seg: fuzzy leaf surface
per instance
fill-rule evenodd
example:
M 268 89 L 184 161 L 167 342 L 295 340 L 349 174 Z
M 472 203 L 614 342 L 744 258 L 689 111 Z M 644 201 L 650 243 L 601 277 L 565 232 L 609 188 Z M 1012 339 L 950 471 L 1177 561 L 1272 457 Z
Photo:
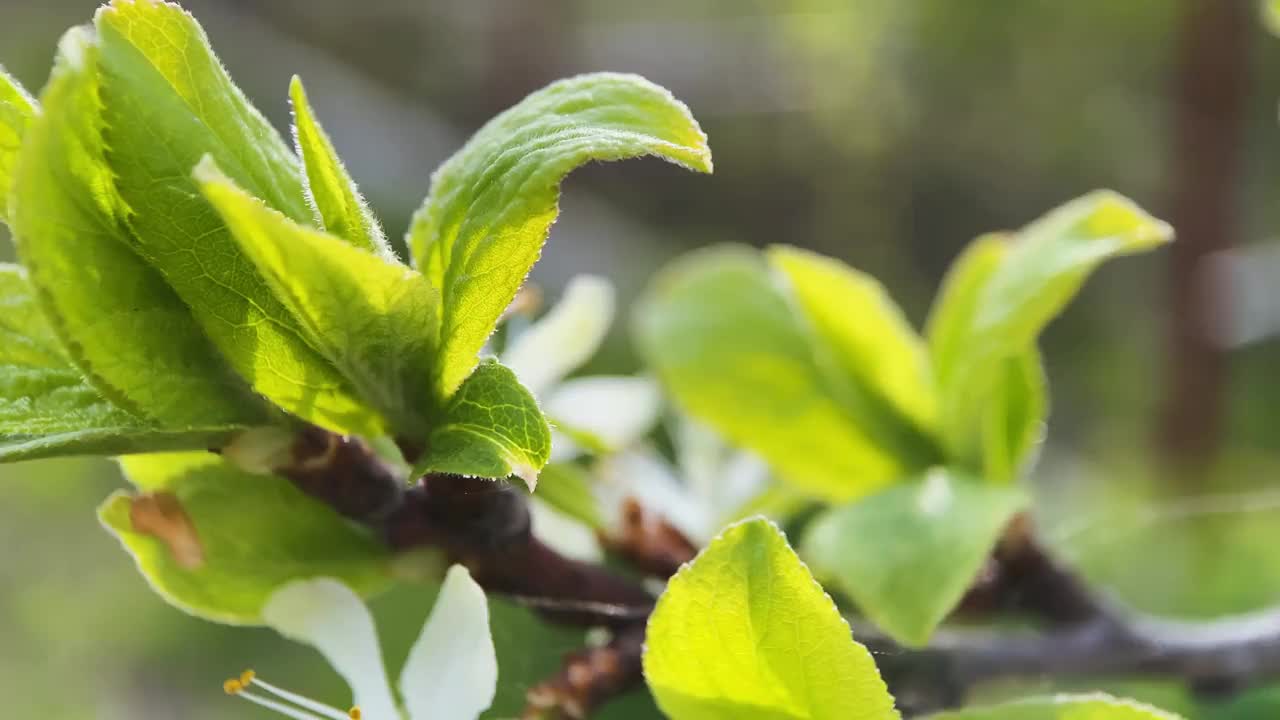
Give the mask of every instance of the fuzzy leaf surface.
M 415 264 L 441 292 L 444 310 L 440 320 L 441 358 L 435 382 L 440 397 L 450 397 L 478 362 L 476 357 L 538 258 L 559 209 L 560 183 L 569 172 L 585 163 L 654 155 L 694 170 L 711 172 L 711 159 L 705 136 L 687 109 L 667 91 L 634 75 L 599 73 L 562 80 L 536 92 L 489 122 L 435 173 L 428 198 L 413 220 L 408 241 Z
M 762 518 L 733 525 L 716 538 L 695 559 L 672 578 L 649 621 L 643 659 L 644 674 L 663 712 L 673 720 L 895 720 L 899 715 L 870 653 L 852 639 L 851 630 L 833 603 L 796 556 L 777 527 Z

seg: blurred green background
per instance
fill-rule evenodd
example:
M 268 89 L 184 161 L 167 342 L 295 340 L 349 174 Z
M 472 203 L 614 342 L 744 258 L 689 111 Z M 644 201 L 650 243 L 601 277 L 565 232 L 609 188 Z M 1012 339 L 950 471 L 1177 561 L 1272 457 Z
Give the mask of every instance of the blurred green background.
M 1013 228 L 1094 187 L 1112 187 L 1173 222 L 1180 234 L 1174 249 L 1107 267 L 1047 335 L 1044 349 L 1053 392 L 1052 431 L 1038 474 L 1046 536 L 1121 601 L 1148 612 L 1198 619 L 1263 612 L 1280 602 L 1280 516 L 1276 427 L 1280 421 L 1280 261 L 1280 204 L 1271 201 L 1280 182 L 1280 40 L 1267 34 L 1255 0 L 851 0 L 845 1 L 627 0 L 194 0 L 184 3 L 201 20 L 232 75 L 270 118 L 287 128 L 287 79 L 300 73 L 321 119 L 393 237 L 400 234 L 428 187 L 430 171 L 487 118 L 554 78 L 592 70 L 637 71 L 688 102 L 710 136 L 717 173 L 701 178 L 654 161 L 589 167 L 568 180 L 563 213 L 533 278 L 553 293 L 577 272 L 606 273 L 631 298 L 658 266 L 686 249 L 714 242 L 791 243 L 837 256 L 880 277 L 918 323 L 948 263 L 968 240 L 984 231 Z M 249 664 L 278 683 L 341 702 L 344 691 L 318 658 L 263 631 L 219 627 L 188 618 L 156 598 L 93 518 L 93 509 L 121 480 L 109 461 L 59 461 L 0 467 L 0 692 L 7 715 L 47 718 L 207 718 L 260 716 L 220 695 L 219 681 Z M 60 32 L 91 17 L 90 0 L 0 0 L 0 62 L 34 91 L 43 84 Z M 422 593 L 409 590 L 378 601 L 390 656 L 400 657 L 428 608 Z M 624 323 L 590 371 L 637 368 Z M 1280 714 L 1260 696 L 1211 717 L 1272 718 Z M 499 643 L 521 644 L 521 623 L 499 629 Z M 556 656 L 562 638 L 531 643 L 544 657 Z

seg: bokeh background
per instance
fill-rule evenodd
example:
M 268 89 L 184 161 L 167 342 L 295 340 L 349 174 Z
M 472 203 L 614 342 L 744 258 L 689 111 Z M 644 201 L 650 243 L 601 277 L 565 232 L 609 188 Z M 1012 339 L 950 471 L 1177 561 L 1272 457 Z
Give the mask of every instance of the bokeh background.
M 1019 227 L 1055 205 L 1099 186 L 1117 189 L 1175 224 L 1180 238 L 1172 248 L 1105 267 L 1043 339 L 1054 402 L 1048 446 L 1037 475 L 1044 532 L 1057 547 L 1127 607 L 1181 618 L 1266 624 L 1280 599 L 1280 341 L 1280 125 L 1280 39 L 1268 34 L 1256 0 L 776 0 L 189 0 L 232 75 L 266 114 L 286 129 L 288 79 L 301 74 L 318 114 L 393 237 L 400 235 L 428 187 L 430 172 L 487 118 L 555 78 L 592 70 L 638 71 L 688 102 L 710 136 L 717 173 L 702 178 L 652 160 L 590 167 L 569 178 L 560 220 L 533 278 L 552 295 L 576 272 L 601 272 L 616 281 L 626 304 L 660 265 L 687 249 L 715 242 L 791 243 L 835 255 L 882 278 L 915 322 L 922 321 L 942 274 L 964 243 L 982 232 Z M 220 679 L 250 664 L 284 684 L 341 702 L 344 691 L 317 657 L 264 631 L 206 625 L 162 604 L 94 520 L 93 509 L 121 480 L 109 461 L 51 461 L 0 467 L 0 702 L 7 717 L 135 719 L 260 717 L 220 695 Z M 0 0 L 0 62 L 33 90 L 42 86 L 61 31 L 91 18 L 93 0 Z M 1241 702 L 1196 698 L 1176 687 L 1139 687 L 1197 718 L 1280 718 L 1265 689 Z M 398 593 L 377 602 L 389 656 L 402 655 L 426 610 L 420 598 Z M 592 370 L 631 371 L 639 366 L 622 322 Z M 563 637 L 526 639 L 514 628 L 498 640 L 553 658 Z

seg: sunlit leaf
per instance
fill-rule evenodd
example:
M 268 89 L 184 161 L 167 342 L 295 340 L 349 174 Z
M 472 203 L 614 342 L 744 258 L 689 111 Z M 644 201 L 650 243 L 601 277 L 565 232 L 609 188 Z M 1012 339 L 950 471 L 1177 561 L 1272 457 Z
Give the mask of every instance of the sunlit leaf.
M 453 393 L 474 367 L 478 354 L 540 254 L 549 229 L 558 214 L 559 184 L 566 174 L 584 163 L 654 155 L 696 170 L 711 172 L 711 160 L 705 137 L 685 106 L 664 90 L 634 75 L 592 74 L 555 82 L 490 121 L 434 175 L 431 193 L 413 221 L 408 241 L 415 263 L 442 293 L 444 310 L 441 320 L 442 359 L 436 376 L 438 393 L 445 398 Z
M 1034 456 L 1036 449 L 1044 435 L 1044 421 L 1048 413 L 1048 389 L 1040 353 L 1033 347 L 1008 357 L 1001 363 L 1002 367 L 993 387 L 988 406 L 983 413 L 982 441 L 983 477 L 999 482 L 1016 479 Z
M 775 246 L 766 253 L 770 263 L 783 277 L 786 288 L 822 349 L 823 360 L 832 364 L 833 385 L 843 388 L 850 402 L 867 425 L 892 425 L 895 433 L 905 436 L 897 442 L 923 444 L 936 426 L 938 408 L 934 377 L 924 342 L 883 287 L 877 280 L 832 258 L 789 246 Z
M 551 442 L 550 429 L 532 394 L 522 386 L 511 371 L 495 361 L 489 360 L 480 364 L 453 397 L 433 428 L 424 454 L 415 467 L 415 473 L 436 472 L 495 478 L 517 475 L 532 488 L 536 485 L 538 473 L 549 461 Z
M 7 221 L 8 213 L 9 195 L 14 169 L 26 128 L 38 112 L 37 104 L 20 84 L 0 67 L 0 221 Z
M 659 275 L 636 314 L 640 347 L 676 401 L 687 413 L 711 426 L 730 441 L 759 453 L 787 480 L 807 492 L 833 500 L 847 500 L 880 487 L 906 474 L 905 463 L 874 442 L 841 402 L 813 349 L 813 336 L 800 325 L 791 305 L 779 294 L 767 266 L 755 251 L 732 246 L 699 251 L 678 261 Z
M 971 708 L 928 716 L 931 720 L 1180 720 L 1179 716 L 1135 701 L 1120 699 L 1101 694 L 1063 695 L 1025 699 L 988 707 Z
M 69 358 L 41 312 L 23 269 L 0 263 L 0 462 L 67 455 L 112 454 L 217 447 L 238 431 L 239 427 L 161 429 L 114 406 L 89 385 Z
M 389 261 L 395 261 L 395 255 L 388 245 L 383 230 L 339 158 L 330 138 L 315 118 L 300 79 L 295 75 L 290 84 L 290 97 L 293 109 L 295 146 L 304 167 L 304 183 L 321 228 L 361 249 L 374 253 Z
M 996 397 L 1013 398 L 998 387 L 1003 382 L 1025 383 L 1037 374 L 1026 369 L 1011 373 L 1006 359 L 1032 350 L 1039 334 L 1076 294 L 1090 273 L 1105 259 L 1149 250 L 1171 240 L 1172 229 L 1114 192 L 1099 191 L 1084 196 L 1054 210 L 1005 241 L 999 236 L 980 237 L 957 263 L 932 313 L 928 329 L 931 351 L 943 398 L 943 439 L 950 457 L 974 469 L 982 469 L 984 448 L 993 446 L 982 435 L 1004 421 L 986 418 Z M 997 465 L 1015 468 L 1025 458 L 1016 456 L 997 461 Z M 1009 412 L 1006 417 L 1018 416 L 1035 426 L 1027 415 Z M 1023 399 L 1028 408 L 1038 404 L 1030 397 Z M 1014 434 L 1026 438 L 1029 429 Z
M 430 380 L 434 343 L 429 333 L 434 324 L 438 301 L 434 290 L 419 273 L 360 248 L 334 236 L 299 225 L 241 190 L 208 159 L 195 169 L 201 192 L 218 211 L 244 256 L 254 264 L 307 342 L 349 382 L 353 394 L 384 417 L 386 426 L 395 434 L 417 439 L 425 438 L 432 406 Z M 287 410 L 303 416 L 308 415 L 307 398 L 300 398 L 301 405 L 282 405 Z M 344 418 L 344 424 L 358 423 L 356 418 Z
M 899 717 L 870 652 L 853 640 L 848 625 L 773 524 L 758 518 L 728 528 L 671 580 L 649 621 L 643 660 L 645 676 L 663 712 L 674 720 L 888 720 Z
M 861 611 L 894 639 L 906 645 L 923 646 L 936 626 L 947 616 L 973 582 L 1012 516 L 1026 505 L 1027 497 L 1016 488 L 988 484 L 937 468 L 919 481 L 900 485 L 831 510 L 816 518 L 802 545 L 802 554 L 819 576 L 827 579 L 854 599 Z
M 230 623 L 261 623 L 263 606 L 274 591 L 289 580 L 321 576 L 336 577 L 360 592 L 373 592 L 387 582 L 388 551 L 372 534 L 340 517 L 328 507 L 304 495 L 284 478 L 244 473 L 210 453 L 137 455 L 120 461 L 123 469 L 139 493 L 116 492 L 99 509 L 99 518 L 133 556 L 141 572 L 156 591 L 175 606 L 206 619 Z
M 75 28 L 63 38 L 52 78 L 42 96 L 43 113 L 29 126 L 15 176 L 12 220 L 19 253 L 53 328 L 74 363 L 103 396 L 136 417 L 168 427 L 204 427 L 263 422 L 265 407 L 223 363 L 184 305 L 156 272 L 130 250 L 122 223 L 126 212 L 103 158 L 102 129 L 95 65 L 98 50 L 88 29 Z
M 313 215 L 305 200 L 298 161 L 284 141 L 231 82 L 194 19 L 177 6 L 152 0 L 117 0 L 99 10 L 95 24 L 100 38 L 101 94 L 108 163 L 120 194 L 129 208 L 127 223 L 136 250 L 161 272 L 229 363 L 261 394 L 305 419 L 338 431 L 370 431 L 368 414 L 340 374 L 307 343 L 303 329 L 277 298 L 199 190 L 190 172 L 206 154 L 241 188 L 297 222 L 310 224 Z

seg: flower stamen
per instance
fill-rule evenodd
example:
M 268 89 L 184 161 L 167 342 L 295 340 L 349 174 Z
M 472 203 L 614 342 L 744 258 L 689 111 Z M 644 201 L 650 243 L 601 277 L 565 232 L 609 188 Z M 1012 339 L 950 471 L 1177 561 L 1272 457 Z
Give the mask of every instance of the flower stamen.
M 231 694 L 295 720 L 360 720 L 361 716 L 360 710 L 357 706 L 346 712 L 270 684 L 257 678 L 253 670 L 246 670 L 237 677 L 226 680 L 223 684 L 224 691 Z M 266 695 L 249 692 L 250 687 L 261 689 Z

